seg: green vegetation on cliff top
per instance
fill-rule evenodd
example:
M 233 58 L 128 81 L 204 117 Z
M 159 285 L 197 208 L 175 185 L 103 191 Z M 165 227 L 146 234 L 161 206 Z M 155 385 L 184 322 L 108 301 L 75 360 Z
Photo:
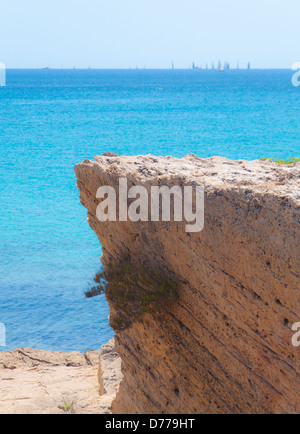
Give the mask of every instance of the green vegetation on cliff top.
M 295 164 L 300 162 L 300 158 L 296 157 L 293 157 L 289 156 L 288 159 L 282 159 L 271 157 L 273 158 L 260 158 L 261 161 L 271 161 L 280 164 L 284 165 L 288 165 Z

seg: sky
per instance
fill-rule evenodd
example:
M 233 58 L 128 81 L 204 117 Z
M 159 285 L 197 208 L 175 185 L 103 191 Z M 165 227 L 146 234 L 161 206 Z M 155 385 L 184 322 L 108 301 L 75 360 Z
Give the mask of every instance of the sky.
M 294 0 L 41 0 L 0 0 L 0 62 L 4 62 L 8 68 L 36 68 L 48 66 L 52 68 L 136 68 L 170 68 L 173 59 L 175 68 L 189 68 L 194 61 L 199 66 L 227 60 L 234 67 L 238 60 L 243 68 L 249 60 L 255 68 L 290 68 L 292 64 L 300 60 L 300 41 L 299 34 L 300 0 Z

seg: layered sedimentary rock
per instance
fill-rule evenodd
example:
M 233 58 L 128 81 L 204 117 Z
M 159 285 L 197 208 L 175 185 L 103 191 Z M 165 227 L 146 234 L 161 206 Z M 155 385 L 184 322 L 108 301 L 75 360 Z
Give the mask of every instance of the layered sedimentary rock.
M 137 267 L 143 264 L 150 270 L 158 270 L 178 283 L 178 300 L 169 304 L 164 303 L 162 308 L 144 312 L 138 317 L 129 318 L 127 327 L 116 327 L 116 348 L 122 360 L 123 380 L 113 406 L 114 413 L 300 413 L 300 347 L 292 346 L 292 325 L 300 320 L 300 165 L 284 166 L 268 161 L 232 161 L 219 157 L 200 159 L 193 155 L 180 159 L 153 156 L 123 157 L 108 153 L 91 161 L 86 160 L 75 167 L 82 204 L 88 209 L 88 222 L 96 233 L 103 248 L 102 262 L 106 270 L 126 257 Z M 96 198 L 97 188 L 106 185 L 114 187 L 118 193 L 119 178 L 128 178 L 128 187 L 142 185 L 150 192 L 150 186 L 203 186 L 205 190 L 205 227 L 200 233 L 186 233 L 185 222 L 100 222 L 95 215 L 100 200 Z M 109 301 L 112 316 L 116 317 L 119 304 Z

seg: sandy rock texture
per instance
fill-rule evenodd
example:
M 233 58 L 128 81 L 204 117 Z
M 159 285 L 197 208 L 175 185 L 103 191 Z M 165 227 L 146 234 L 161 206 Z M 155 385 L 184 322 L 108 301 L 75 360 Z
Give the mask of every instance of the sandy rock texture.
M 106 269 L 126 255 L 136 264 L 146 264 L 149 268 L 162 270 L 166 275 L 175 276 L 180 283 L 179 300 L 160 311 L 144 314 L 142 319 L 134 322 L 127 328 L 116 333 L 116 348 L 121 358 L 124 377 L 113 405 L 114 413 L 237 413 L 300 413 L 300 349 L 292 345 L 292 324 L 300 321 L 300 165 L 284 166 L 268 161 L 233 161 L 217 157 L 203 159 L 190 155 L 182 159 L 148 156 L 126 157 L 107 153 L 93 161 L 86 160 L 75 167 L 82 204 L 88 209 L 88 222 L 96 233 L 103 248 L 102 261 Z M 205 228 L 200 233 L 186 233 L 184 222 L 100 222 L 95 215 L 99 202 L 95 195 L 100 186 L 109 185 L 117 189 L 121 177 L 127 178 L 129 186 L 142 185 L 150 191 L 151 185 L 199 185 L 205 187 Z M 111 313 L 115 314 L 115 306 L 110 302 Z
M 9 352 L 0 352 L 0 414 L 98 414 L 111 412 L 111 403 L 115 396 L 117 388 L 121 378 L 119 359 L 114 349 L 114 342 L 112 341 L 99 351 L 88 351 L 84 355 L 78 352 L 70 353 L 51 352 L 32 349 L 19 349 Z M 108 383 L 107 392 L 100 392 L 100 383 Z M 98 377 L 99 371 L 99 366 L 102 366 L 101 377 Z M 107 366 L 109 359 L 111 365 L 109 370 Z

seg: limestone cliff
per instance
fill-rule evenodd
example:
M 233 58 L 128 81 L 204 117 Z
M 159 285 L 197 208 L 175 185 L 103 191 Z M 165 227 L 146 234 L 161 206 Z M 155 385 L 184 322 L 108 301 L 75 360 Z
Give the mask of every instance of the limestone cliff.
M 75 167 L 82 204 L 88 209 L 88 222 L 96 233 L 103 248 L 102 262 L 106 270 L 127 256 L 136 267 L 145 263 L 149 270 L 157 270 L 178 282 L 179 299 L 153 311 L 147 311 L 138 317 L 133 316 L 126 327 L 116 327 L 116 348 L 122 360 L 123 380 L 113 406 L 114 413 L 300 413 L 300 348 L 292 345 L 292 324 L 300 321 L 300 187 L 300 165 L 283 166 L 267 161 L 232 161 L 219 157 L 200 159 L 193 155 L 180 159 L 153 156 L 123 157 L 108 153 L 91 161 L 86 160 Z M 205 228 L 200 233 L 186 233 L 184 222 L 100 222 L 96 216 L 97 201 L 96 193 L 99 186 L 108 185 L 118 188 L 119 178 L 128 178 L 128 185 L 144 185 L 149 190 L 151 185 L 199 185 L 205 187 Z M 112 316 L 116 317 L 119 304 L 109 301 Z

